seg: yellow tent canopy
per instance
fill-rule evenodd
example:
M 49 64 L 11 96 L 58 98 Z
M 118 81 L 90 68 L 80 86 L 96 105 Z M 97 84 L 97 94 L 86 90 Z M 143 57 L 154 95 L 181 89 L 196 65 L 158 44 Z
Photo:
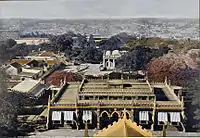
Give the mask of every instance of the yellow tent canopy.
M 126 117 L 126 113 L 124 113 L 124 117 L 117 122 L 114 122 L 113 125 L 109 125 L 108 128 L 104 128 L 104 129 L 99 131 L 98 133 L 93 136 L 96 137 L 152 137 L 152 133 L 147 131 L 146 129 L 142 129 L 142 127 L 137 125 L 134 121 L 133 123 L 129 118 L 129 121 Z

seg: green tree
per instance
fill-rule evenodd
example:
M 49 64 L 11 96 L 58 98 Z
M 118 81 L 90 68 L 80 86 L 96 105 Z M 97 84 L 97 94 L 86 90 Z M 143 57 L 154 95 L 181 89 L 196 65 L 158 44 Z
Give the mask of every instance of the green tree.
M 6 76 L 7 76 L 5 72 L 1 69 L 0 70 L 0 104 L 1 102 L 0 107 L 0 134 L 1 136 L 4 131 L 5 133 L 5 130 L 10 129 L 13 125 L 13 123 L 15 115 L 15 108 L 13 108 L 12 104 L 10 102 L 6 101 L 7 89 L 6 83 L 7 81 Z
M 198 65 L 197 67 L 199 71 L 199 73 L 196 77 L 196 79 L 192 82 L 194 87 L 193 88 L 192 104 L 192 105 L 194 109 L 194 114 L 193 118 L 195 123 L 193 126 L 197 131 L 200 131 L 200 98 L 199 100 L 200 94 L 200 59 L 199 61 L 200 57 L 200 52 L 199 50 L 197 65 Z
M 5 42 L 8 48 L 10 48 L 17 44 L 15 40 L 11 39 L 7 39 Z
M 95 40 L 93 36 L 94 35 L 90 35 L 89 42 L 89 46 L 95 48 Z
M 8 75 L 1 69 L 0 70 L 0 109 L 0 136 L 3 135 L 7 135 L 11 136 L 16 135 L 17 125 L 17 117 L 18 113 L 23 112 L 24 108 L 24 106 L 31 106 L 34 104 L 35 100 L 31 95 L 23 93 L 17 92 L 8 92 L 7 87 L 8 78 L 7 80 Z

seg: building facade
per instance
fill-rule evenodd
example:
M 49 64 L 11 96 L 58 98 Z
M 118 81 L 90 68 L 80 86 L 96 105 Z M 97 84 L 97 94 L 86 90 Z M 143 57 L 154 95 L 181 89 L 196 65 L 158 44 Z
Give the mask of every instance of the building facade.
M 87 79 L 83 79 L 83 81 L 79 83 L 72 83 L 67 86 L 65 90 L 57 94 L 58 99 L 53 101 L 55 103 L 49 103 L 49 107 L 48 126 L 51 127 L 61 126 L 62 127 L 69 125 L 73 128 L 84 128 L 84 123 L 87 122 L 89 128 L 94 128 L 101 129 L 106 127 L 110 124 L 112 124 L 122 118 L 125 109 L 127 118 L 136 123 L 144 127 L 149 129 L 156 130 L 162 129 L 163 123 L 169 123 L 171 127 L 180 131 L 184 131 L 185 129 L 183 125 L 184 115 L 184 109 L 182 97 L 182 88 L 177 86 L 170 86 L 167 82 L 150 84 L 146 79 L 138 80 L 132 80 L 116 79 L 112 80 L 108 79 L 99 79 L 93 80 Z

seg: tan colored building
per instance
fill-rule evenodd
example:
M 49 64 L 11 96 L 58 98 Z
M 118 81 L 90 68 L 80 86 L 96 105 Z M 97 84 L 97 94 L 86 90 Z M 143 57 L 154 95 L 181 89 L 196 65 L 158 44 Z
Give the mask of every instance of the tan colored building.
M 65 126 L 71 124 L 75 128 L 84 128 L 84 122 L 88 121 L 88 127 L 102 129 L 115 122 L 122 118 L 124 107 L 126 110 L 126 114 L 127 118 L 136 123 L 148 129 L 157 130 L 162 130 L 162 125 L 167 122 L 173 127 L 180 131 L 184 131 L 185 129 L 182 123 L 184 119 L 184 109 L 182 97 L 182 88 L 177 86 L 172 86 L 167 83 L 167 81 L 163 83 L 157 83 L 151 84 L 146 80 L 114 79 L 116 80 L 105 79 L 85 79 L 80 83 L 72 83 L 66 86 L 66 88 L 56 94 L 57 98 L 51 103 L 49 115 L 49 126 L 53 127 L 60 126 Z
M 22 38 L 14 40 L 18 43 L 16 44 L 20 44 L 33 45 L 38 45 L 44 43 L 48 43 L 51 41 L 47 38 Z

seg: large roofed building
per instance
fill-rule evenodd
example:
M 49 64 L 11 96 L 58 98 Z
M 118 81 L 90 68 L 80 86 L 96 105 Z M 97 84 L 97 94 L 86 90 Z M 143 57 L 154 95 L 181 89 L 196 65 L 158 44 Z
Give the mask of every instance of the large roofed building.
M 184 108 L 181 93 L 182 95 L 182 87 L 172 86 L 166 81 L 163 83 L 155 83 L 151 84 L 145 79 L 136 80 L 130 79 L 109 79 L 109 77 L 106 79 L 102 77 L 102 79 L 90 79 L 86 77 L 79 83 L 73 83 L 69 84 L 63 91 L 57 94 L 57 99 L 50 103 L 49 110 L 49 126 L 53 127 L 60 126 L 60 127 L 71 124 L 73 127 L 83 128 L 85 122 L 87 121 L 89 127 L 94 128 L 102 129 L 106 127 L 114 122 L 119 120 L 123 115 L 123 111 L 125 107 L 126 113 L 127 118 L 136 123 L 148 129 L 157 130 L 162 129 L 162 125 L 167 122 L 175 129 L 180 131 L 184 131 L 185 129 L 183 125 L 184 115 Z

